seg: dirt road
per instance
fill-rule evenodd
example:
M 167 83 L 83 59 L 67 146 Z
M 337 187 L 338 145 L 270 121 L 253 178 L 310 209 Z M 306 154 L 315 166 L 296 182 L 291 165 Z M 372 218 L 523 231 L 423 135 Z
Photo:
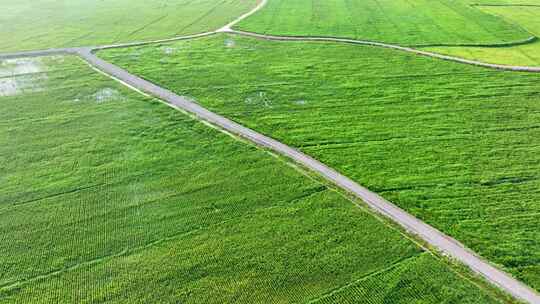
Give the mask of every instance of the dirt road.
M 418 219 L 376 194 L 361 186 L 352 180 L 305 154 L 278 141 L 238 124 L 172 92 L 132 74 L 121 68 L 103 60 L 94 55 L 90 50 L 81 50 L 80 56 L 96 68 L 129 86 L 159 98 L 180 109 L 186 111 L 200 119 L 246 139 L 260 146 L 270 149 L 290 158 L 308 168 L 314 171 L 341 188 L 353 194 L 367 203 L 371 208 L 389 218 L 400 225 L 408 231 L 418 236 L 442 252 L 466 265 L 489 281 L 516 297 L 532 304 L 540 304 L 540 295 L 530 288 L 499 269 L 495 268 L 466 248 L 460 243 Z

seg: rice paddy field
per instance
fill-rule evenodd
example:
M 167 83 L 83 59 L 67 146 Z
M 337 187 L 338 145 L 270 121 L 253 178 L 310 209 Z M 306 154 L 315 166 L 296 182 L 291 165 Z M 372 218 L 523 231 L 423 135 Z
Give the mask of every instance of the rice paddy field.
M 90 46 L 169 38 L 181 35 L 194 34 L 214 30 L 233 20 L 256 5 L 256 0 L 172 0 L 168 1 L 158 0 L 133 1 L 129 0 L 73 0 L 67 1 L 45 0 L 3 0 L 0 12 L 0 52 L 4 52 L 80 46 Z
M 540 74 L 505 72 L 427 58 L 386 49 L 331 43 L 274 42 L 233 35 L 217 35 L 212 37 L 161 45 L 101 51 L 100 56 L 149 80 L 192 99 L 214 111 L 299 149 L 373 190 L 431 225 L 462 242 L 479 254 L 534 288 L 540 291 L 540 179 L 538 174 L 540 167 Z M 348 291 L 362 294 L 367 288 L 353 284 Z M 176 50 L 168 56 L 163 55 L 163 48 Z M 336 291 L 330 299 L 340 299 L 341 293 Z
M 282 0 L 270 0 L 264 8 L 238 24 L 236 29 L 266 34 L 296 36 L 327 36 L 384 42 L 411 46 L 456 45 L 479 45 L 517 42 L 531 37 L 530 33 L 511 23 L 471 6 L 467 1 L 435 0 L 333 0 L 329 1 L 301 0 L 292 1 Z
M 522 45 L 503 47 L 441 47 L 425 48 L 428 50 L 444 54 L 450 55 L 492 63 L 515 65 L 534 66 L 540 66 L 540 40 Z M 535 36 L 540 36 L 540 5 L 521 3 L 523 4 L 490 5 L 476 6 L 485 12 L 499 17 L 522 27 Z M 532 1 L 529 3 L 536 3 Z
M 137 93 L 94 71 L 76 57 L 43 57 L 34 59 L 2 60 L 0 66 L 0 184 L 0 303 L 292 303 L 299 302 L 342 303 L 342 299 L 358 303 L 505 303 L 510 301 L 471 276 L 422 248 L 399 230 L 301 169 L 274 155 L 225 134 L 155 100 Z
M 224 132 L 98 72 L 78 57 L 65 55 L 0 60 L 0 303 L 213 303 L 518 304 L 516 300 L 366 207 L 364 203 L 290 160 Z M 314 157 L 462 243 L 483 258 L 540 292 L 540 75 L 481 68 L 388 49 L 332 42 L 269 41 L 228 32 L 195 39 L 102 50 L 98 56 L 202 106 Z M 347 38 L 390 43 L 489 63 L 540 66 L 540 13 L 538 0 L 268 0 L 264 7 L 233 26 L 235 30 L 273 35 Z M 72 0 L 3 0 L 0 11 L 0 53 L 150 41 L 217 30 L 255 7 L 261 0 Z

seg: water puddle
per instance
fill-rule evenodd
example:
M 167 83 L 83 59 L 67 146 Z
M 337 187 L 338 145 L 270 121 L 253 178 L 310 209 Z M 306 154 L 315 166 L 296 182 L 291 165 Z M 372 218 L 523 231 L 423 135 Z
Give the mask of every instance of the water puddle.
M 249 105 L 270 108 L 272 107 L 272 102 L 268 97 L 266 93 L 266 92 L 261 91 L 250 95 L 245 99 L 245 103 Z
M 42 73 L 45 69 L 45 66 L 40 58 L 21 58 L 17 59 L 9 59 L 0 61 L 0 97 L 13 96 L 24 93 L 42 91 L 44 82 L 47 78 L 46 74 Z
M 235 41 L 233 39 L 227 38 L 229 39 L 225 39 L 224 43 L 225 47 L 230 48 L 234 48 L 236 45 Z
M 173 54 L 177 53 L 178 49 L 173 47 L 168 46 L 164 46 L 159 49 L 166 55 L 175 55 Z
M 96 101 L 98 103 L 102 103 L 114 101 L 124 101 L 125 97 L 117 90 L 112 88 L 103 88 L 92 95 L 91 99 Z

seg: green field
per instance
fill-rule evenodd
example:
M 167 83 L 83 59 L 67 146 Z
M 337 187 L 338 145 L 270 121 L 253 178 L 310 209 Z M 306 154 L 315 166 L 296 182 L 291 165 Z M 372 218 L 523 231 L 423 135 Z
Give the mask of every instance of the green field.
M 518 27 L 507 22 L 502 19 L 485 13 L 463 1 L 439 0 L 333 0 L 327 1 L 305 0 L 290 1 L 286 0 L 269 0 L 268 5 L 249 18 L 239 23 L 237 28 L 243 30 L 278 35 L 327 36 L 368 40 L 406 45 L 488 44 L 513 42 L 529 38 L 530 34 Z
M 3 0 L 0 12 L 0 52 L 17 51 L 80 46 L 89 46 L 160 39 L 215 30 L 233 20 L 256 5 L 256 0 L 174 0 L 169 1 L 159 0 L 132 1 L 128 0 L 72 0 L 68 1 L 46 0 Z
M 100 56 L 182 95 L 190 96 L 205 106 L 238 122 L 306 152 L 385 197 L 430 224 L 461 241 L 476 252 L 502 267 L 540 291 L 540 95 L 540 74 L 505 72 L 443 61 L 385 49 L 330 43 L 273 42 L 232 35 L 221 35 L 201 39 L 162 45 L 104 51 Z M 174 55 L 164 57 L 161 50 L 166 47 L 177 50 Z
M 448 274 L 441 265 L 437 263 L 428 255 L 423 255 L 422 257 L 407 261 L 383 273 L 370 276 L 354 282 L 320 298 L 313 303 L 321 304 L 340 303 L 340 304 L 349 303 L 351 304 L 358 303 L 359 299 L 369 299 L 369 303 L 377 304 L 394 303 L 408 304 L 413 303 L 451 303 L 456 288 L 464 288 L 467 286 L 456 286 L 453 276 Z M 433 286 L 442 286 L 443 291 L 438 294 L 434 295 L 429 291 Z M 476 302 L 469 299 L 461 299 L 455 303 L 483 303 L 481 302 Z M 463 293 L 468 292 L 463 289 Z
M 492 63 L 529 66 L 540 66 L 540 40 L 533 43 L 523 45 L 507 47 L 443 47 L 427 48 L 427 50 L 433 51 L 444 54 L 450 55 Z M 522 5 L 481 6 L 478 8 L 488 13 L 498 16 L 521 26 L 536 36 L 540 37 L 540 4 L 536 6 L 532 6 Z
M 269 153 L 230 137 L 152 99 L 138 94 L 95 72 L 75 57 L 4 60 L 0 65 L 0 179 L 2 186 L 0 190 L 0 303 L 287 303 L 314 300 L 326 301 L 339 288 L 339 296 L 361 303 L 400 303 L 407 299 L 420 303 L 502 303 L 488 295 L 493 293 L 480 288 L 458 275 L 444 262 L 423 250 L 399 231 L 298 168 Z M 348 288 L 359 284 L 363 286 L 386 286 L 375 295 L 367 297 Z M 397 278 L 397 272 L 409 273 Z

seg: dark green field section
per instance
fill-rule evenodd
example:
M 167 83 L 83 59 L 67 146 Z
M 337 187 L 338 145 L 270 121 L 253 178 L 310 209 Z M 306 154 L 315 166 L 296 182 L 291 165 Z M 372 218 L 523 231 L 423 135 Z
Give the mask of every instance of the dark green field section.
M 540 74 L 505 72 L 443 61 L 379 48 L 326 43 L 273 42 L 231 35 L 223 35 L 197 40 L 166 45 L 178 51 L 164 58 L 160 51 L 164 46 L 134 48 L 102 52 L 101 56 L 180 94 L 190 96 L 203 105 L 238 122 L 297 148 L 366 186 L 428 223 L 461 241 L 480 255 L 499 265 L 540 291 Z
M 398 231 L 329 188 L 279 158 L 200 123 L 178 111 L 136 93 L 95 72 L 79 60 L 71 57 L 5 60 L 0 66 L 0 244 L 0 303 L 293 303 L 318 299 L 341 287 L 367 279 L 374 284 L 394 284 L 395 288 L 383 291 L 389 299 L 401 294 L 401 286 L 425 290 L 421 297 L 425 303 L 452 303 L 464 299 L 472 303 L 498 303 L 470 282 L 461 278 L 442 262 L 423 250 Z M 434 274 L 414 265 L 426 260 L 436 266 L 439 280 L 430 281 L 427 290 L 423 280 L 395 280 L 395 269 L 412 269 L 420 277 Z M 455 287 L 451 294 L 447 294 L 447 285 Z
M 268 4 L 263 9 L 236 25 L 237 29 L 261 33 L 292 36 L 326 36 L 367 40 L 405 45 L 442 45 L 510 43 L 526 39 L 532 36 L 520 27 L 513 25 L 498 17 L 485 13 L 462 0 L 332 0 L 327 1 L 313 0 L 268 0 Z
M 146 0 L 142 1 L 122 0 L 71 0 L 67 1 L 49 0 L 2 0 L 0 12 L 0 52 L 4 52 L 80 46 L 91 46 L 139 41 L 145 41 L 199 33 L 218 29 L 249 10 L 256 5 L 256 0 Z

